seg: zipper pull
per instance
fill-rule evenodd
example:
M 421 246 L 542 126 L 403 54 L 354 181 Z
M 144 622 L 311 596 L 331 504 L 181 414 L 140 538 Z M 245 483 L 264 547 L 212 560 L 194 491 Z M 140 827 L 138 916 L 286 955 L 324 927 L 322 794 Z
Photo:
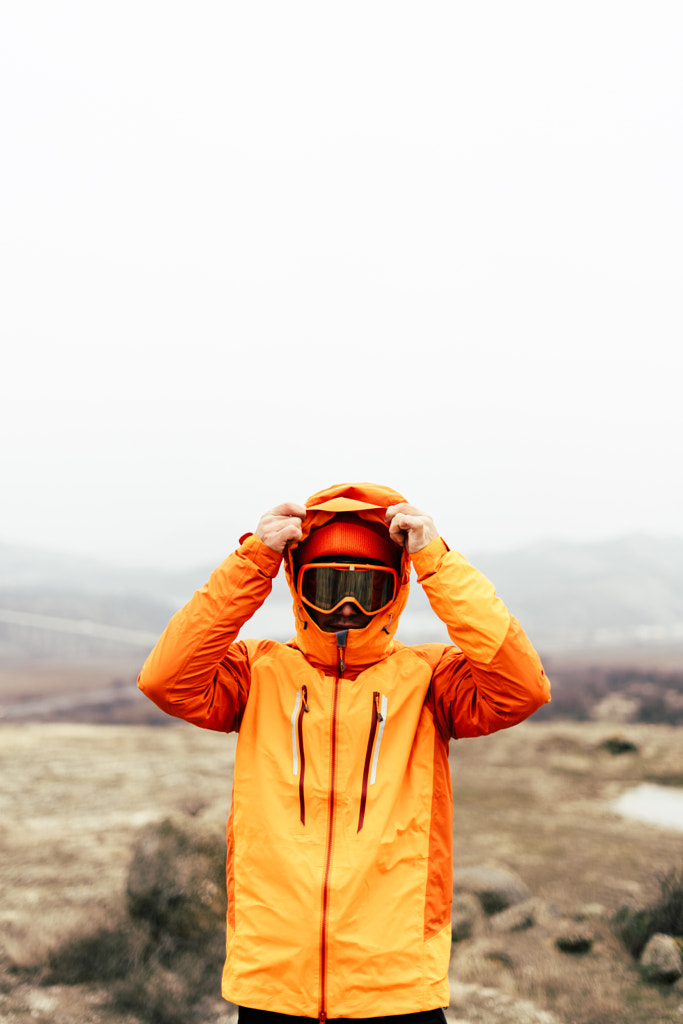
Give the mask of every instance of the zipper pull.
M 348 635 L 348 629 L 343 629 L 336 632 L 336 638 L 338 654 L 339 670 L 340 676 L 344 671 L 346 667 L 343 656 L 343 651 L 345 651 Z
M 321 1011 L 319 1014 L 318 1021 L 319 1019 L 320 1024 L 326 1024 L 327 1018 L 325 1011 Z
M 306 685 L 301 685 L 301 695 L 304 712 L 308 712 L 310 711 L 307 701 L 307 689 Z
M 373 694 L 375 706 L 377 719 L 378 722 L 382 722 L 384 720 L 381 711 L 381 696 L 380 692 L 376 691 Z

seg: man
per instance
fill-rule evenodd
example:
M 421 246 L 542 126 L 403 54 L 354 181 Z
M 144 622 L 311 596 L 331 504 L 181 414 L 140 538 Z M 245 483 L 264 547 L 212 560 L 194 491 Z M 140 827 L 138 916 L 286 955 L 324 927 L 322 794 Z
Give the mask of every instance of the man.
M 228 833 L 228 914 L 223 996 L 240 1006 L 240 1021 L 281 1021 L 275 1014 L 312 1018 L 395 1018 L 438 1022 L 447 1003 L 452 883 L 452 807 L 448 739 L 489 733 L 521 722 L 549 699 L 549 687 L 537 654 L 488 581 L 440 538 L 432 520 L 391 489 L 371 484 L 341 484 L 314 495 L 304 506 L 292 503 L 275 507 L 172 620 L 145 664 L 139 687 L 166 712 L 215 731 L 239 730 Z M 288 643 L 236 639 L 242 626 L 266 598 L 283 559 L 294 604 L 297 637 Z M 454 645 L 435 643 L 407 647 L 393 638 L 407 599 L 411 562 L 436 614 L 447 626 Z

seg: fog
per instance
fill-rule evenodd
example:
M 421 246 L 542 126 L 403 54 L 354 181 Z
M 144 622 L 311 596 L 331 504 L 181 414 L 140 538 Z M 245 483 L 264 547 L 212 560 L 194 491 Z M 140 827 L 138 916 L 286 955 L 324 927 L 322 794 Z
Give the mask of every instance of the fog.
M 221 559 L 267 508 L 338 481 L 370 479 L 391 485 L 433 516 L 450 545 L 466 552 L 503 550 L 546 538 L 583 541 L 631 533 L 682 536 L 683 207 L 681 8 L 678 3 L 435 3 L 418 8 L 404 3 L 163 5 L 157 1 L 105 5 L 31 0 L 4 12 L 0 47 L 2 162 L 2 428 L 0 540 L 139 564 L 181 566 Z

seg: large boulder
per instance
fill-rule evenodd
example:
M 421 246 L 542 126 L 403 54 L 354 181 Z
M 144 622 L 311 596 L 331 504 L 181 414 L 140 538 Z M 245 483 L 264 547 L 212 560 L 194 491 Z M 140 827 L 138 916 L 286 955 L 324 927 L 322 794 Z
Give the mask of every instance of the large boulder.
M 486 915 L 491 916 L 529 899 L 530 892 L 520 877 L 510 870 L 494 866 L 481 865 L 461 868 L 454 872 L 454 893 L 467 892 L 474 894 L 478 899 Z
M 651 937 L 644 949 L 640 959 L 640 965 L 644 976 L 649 982 L 670 984 L 675 982 L 683 976 L 683 962 L 679 942 L 674 936 L 658 933 Z

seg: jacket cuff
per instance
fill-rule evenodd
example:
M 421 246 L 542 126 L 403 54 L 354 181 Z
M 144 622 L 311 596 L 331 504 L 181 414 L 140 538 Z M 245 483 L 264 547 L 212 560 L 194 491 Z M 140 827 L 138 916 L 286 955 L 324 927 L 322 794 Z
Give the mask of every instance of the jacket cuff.
M 432 541 L 423 548 L 411 555 L 411 560 L 417 574 L 418 582 L 437 571 L 444 555 L 450 550 L 448 546 L 442 538 L 438 537 Z
M 241 546 L 240 551 L 246 555 L 251 561 L 269 577 L 274 578 L 278 573 L 282 560 L 282 555 L 274 551 L 255 534 L 249 534 L 240 539 Z

